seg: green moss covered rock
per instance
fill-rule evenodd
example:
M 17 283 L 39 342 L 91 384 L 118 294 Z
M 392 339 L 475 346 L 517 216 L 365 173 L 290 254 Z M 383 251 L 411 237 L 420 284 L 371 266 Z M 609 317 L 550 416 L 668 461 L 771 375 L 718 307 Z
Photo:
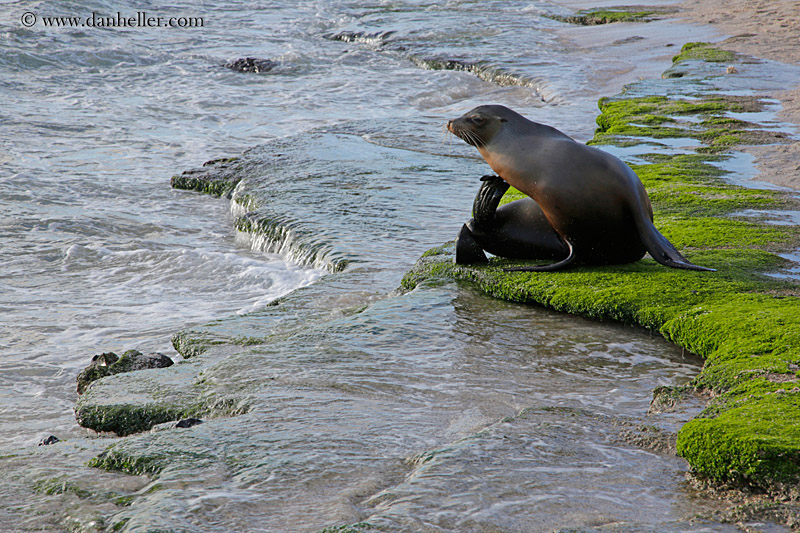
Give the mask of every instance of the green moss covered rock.
M 118 357 L 113 351 L 93 356 L 92 362 L 77 376 L 77 393 L 82 395 L 91 383 L 101 378 L 119 373 L 145 369 L 162 368 L 170 366 L 174 363 L 170 358 L 160 353 L 143 354 L 137 350 L 128 350 Z

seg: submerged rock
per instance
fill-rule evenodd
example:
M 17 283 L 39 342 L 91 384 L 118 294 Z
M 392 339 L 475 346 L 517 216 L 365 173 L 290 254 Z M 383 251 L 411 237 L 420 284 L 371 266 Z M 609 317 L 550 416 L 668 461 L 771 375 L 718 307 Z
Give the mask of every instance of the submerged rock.
M 82 394 L 91 383 L 103 377 L 115 374 L 137 370 L 168 367 L 174 362 L 168 357 L 160 353 L 143 354 L 137 350 L 129 350 L 119 356 L 112 352 L 103 353 L 94 356 L 91 363 L 77 376 L 77 394 Z
M 185 429 L 186 428 L 190 428 L 204 423 L 204 420 L 196 417 L 188 416 L 186 417 L 182 417 L 177 420 L 174 420 L 153 425 L 150 429 L 151 433 L 173 430 L 177 428 Z
M 264 59 L 249 57 L 241 58 L 224 64 L 223 66 L 232 70 L 245 73 L 261 73 L 268 72 L 276 67 L 279 63 L 268 59 Z

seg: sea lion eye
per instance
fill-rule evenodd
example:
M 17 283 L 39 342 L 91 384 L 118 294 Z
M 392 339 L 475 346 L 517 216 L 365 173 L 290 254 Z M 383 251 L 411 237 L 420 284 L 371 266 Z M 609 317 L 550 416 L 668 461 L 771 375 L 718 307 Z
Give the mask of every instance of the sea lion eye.
M 470 117 L 470 121 L 479 126 L 485 123 L 485 118 L 478 116 L 474 117 Z

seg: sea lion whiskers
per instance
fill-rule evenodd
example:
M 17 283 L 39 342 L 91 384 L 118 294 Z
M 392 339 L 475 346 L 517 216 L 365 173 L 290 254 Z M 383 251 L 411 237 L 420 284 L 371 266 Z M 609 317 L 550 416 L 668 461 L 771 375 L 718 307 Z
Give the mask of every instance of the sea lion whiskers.
M 446 124 L 446 129 L 464 141 L 468 144 L 477 148 L 483 147 L 486 143 L 482 136 L 473 130 L 468 126 L 451 121 Z
M 473 131 L 469 132 L 473 139 L 473 145 L 476 147 L 483 147 L 486 143 L 484 139 L 477 133 Z
M 444 145 L 450 138 L 451 132 L 448 127 L 446 123 L 445 125 L 442 126 L 443 137 L 442 138 L 442 145 Z
M 456 129 L 455 134 L 461 138 L 466 142 L 471 145 L 477 147 L 485 146 L 485 142 L 479 134 L 471 130 L 465 129 Z

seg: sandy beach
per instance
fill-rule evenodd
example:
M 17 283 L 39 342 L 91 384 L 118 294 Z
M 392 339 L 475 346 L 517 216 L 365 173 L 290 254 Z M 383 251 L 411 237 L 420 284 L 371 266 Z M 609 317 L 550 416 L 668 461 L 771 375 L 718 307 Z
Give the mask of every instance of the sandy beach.
M 691 0 L 682 4 L 679 17 L 691 23 L 710 25 L 726 36 L 720 43 L 726 49 L 764 59 L 800 66 L 800 4 L 794 0 Z M 800 142 L 785 144 L 747 147 L 746 151 L 754 156 L 760 173 L 759 179 L 779 185 L 800 189 Z M 797 85 L 769 95 L 782 103 L 783 109 L 779 114 L 780 119 L 800 126 L 800 77 Z

